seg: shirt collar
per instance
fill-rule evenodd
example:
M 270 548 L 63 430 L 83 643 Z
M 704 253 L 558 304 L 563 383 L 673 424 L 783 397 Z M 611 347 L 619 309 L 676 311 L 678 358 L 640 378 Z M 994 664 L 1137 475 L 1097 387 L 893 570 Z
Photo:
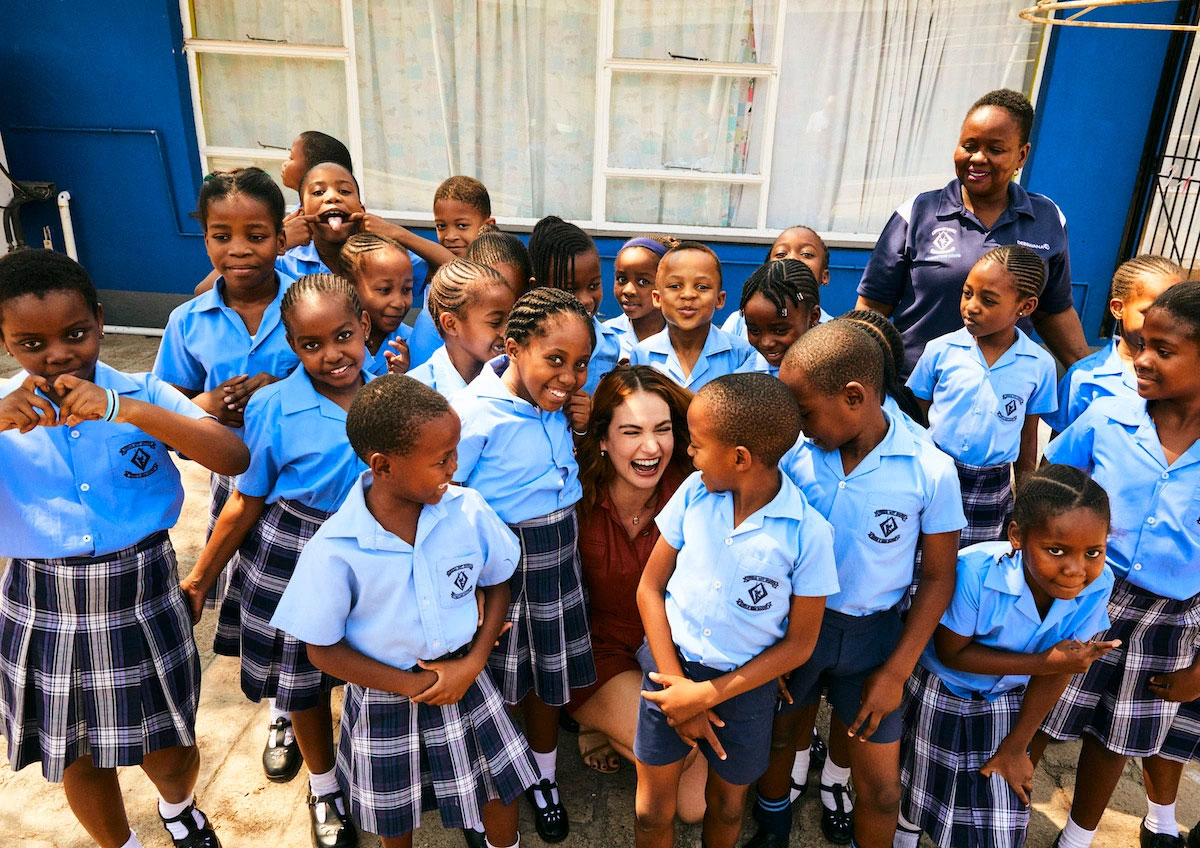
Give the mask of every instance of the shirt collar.
M 1080 599 L 1094 593 L 1111 589 L 1111 581 L 1105 579 L 1103 574 L 1082 590 L 1076 598 L 1070 600 L 1054 599 L 1044 619 L 1038 611 L 1031 591 L 1025 578 L 1022 551 L 1001 555 L 1000 551 L 1009 546 L 1007 542 L 988 543 L 989 553 L 994 554 L 984 579 L 984 585 L 987 589 L 1019 598 L 1015 608 L 1041 628 L 1061 621 L 1074 607 Z
M 502 382 L 501 377 L 494 368 L 485 366 L 477 377 L 467 387 L 479 397 L 493 399 L 507 402 L 516 410 L 528 415 L 539 416 L 542 411 L 523 399 L 516 396 Z
M 990 368 L 994 369 L 1004 364 L 1013 357 L 1022 356 L 1035 358 L 1039 356 L 1040 348 L 1020 328 L 1016 327 L 1016 339 L 1012 346 L 1001 355 Z M 947 343 L 954 346 L 975 351 L 982 362 L 982 354 L 977 341 L 965 327 L 950 334 L 947 339 Z
M 936 214 L 938 218 L 974 216 L 965 207 L 962 198 L 962 184 L 956 177 L 942 190 Z M 1033 206 L 1028 193 L 1018 182 L 1010 181 L 1008 189 L 1008 207 L 991 229 L 995 229 L 1011 212 L 1013 216 L 1021 215 L 1034 219 Z
M 787 475 L 780 470 L 780 489 L 770 502 L 749 516 L 733 530 L 731 536 L 762 528 L 767 518 L 783 518 L 795 521 L 804 521 L 807 503 L 800 491 Z M 733 495 L 725 491 L 722 495 L 728 499 L 730 513 L 732 514 Z
M 593 316 L 593 322 L 598 344 L 601 337 L 618 336 L 618 331 L 602 322 L 598 317 Z
M 110 388 L 115 390 L 120 394 L 130 394 L 139 390 L 140 386 L 127 375 L 97 360 L 93 381 L 98 386 L 102 388 Z
M 290 252 L 294 258 L 302 261 L 319 263 L 323 266 L 324 264 L 320 257 L 319 253 L 314 242 L 310 241 L 308 243 L 292 248 Z
M 1125 376 L 1129 370 L 1118 352 L 1119 338 L 1114 338 L 1097 362 L 1091 373 L 1097 375 L 1114 375 Z
M 819 452 L 821 459 L 837 478 L 848 479 L 860 476 L 876 469 L 880 466 L 882 458 L 886 456 L 916 456 L 917 447 L 913 436 L 908 429 L 886 410 L 882 410 L 889 429 L 884 437 L 859 463 L 849 474 L 845 474 L 840 450 L 824 451 L 810 445 L 811 449 Z
M 348 494 L 342 506 L 323 525 L 324 536 L 333 539 L 354 539 L 360 549 L 402 552 L 410 552 L 415 548 L 382 527 L 369 510 L 365 502 L 365 493 L 372 483 L 372 472 L 366 469 L 361 475 Z M 425 505 L 420 514 L 416 539 L 418 543 L 447 512 L 443 502 Z
M 311 378 L 302 365 L 298 365 L 282 382 L 286 385 L 280 385 L 280 409 L 285 416 L 316 408 L 323 417 L 342 421 L 346 421 L 346 411 L 330 400 L 320 395 L 312 383 Z M 373 379 L 374 375 L 365 370 L 361 371 L 365 383 Z

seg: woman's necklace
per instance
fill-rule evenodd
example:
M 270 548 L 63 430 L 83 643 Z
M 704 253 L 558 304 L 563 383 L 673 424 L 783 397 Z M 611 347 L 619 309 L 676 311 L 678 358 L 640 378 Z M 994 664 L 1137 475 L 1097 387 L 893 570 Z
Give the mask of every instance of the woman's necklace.
M 629 520 L 633 526 L 639 526 L 641 515 L 646 512 L 652 510 L 658 495 L 657 486 L 649 498 L 637 512 L 633 514 Z

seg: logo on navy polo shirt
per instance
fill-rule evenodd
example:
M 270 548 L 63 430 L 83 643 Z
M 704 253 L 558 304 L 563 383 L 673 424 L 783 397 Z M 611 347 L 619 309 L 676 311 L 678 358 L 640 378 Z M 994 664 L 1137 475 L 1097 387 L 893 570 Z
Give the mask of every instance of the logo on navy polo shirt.
M 122 447 L 119 452 L 121 457 L 127 461 L 132 468 L 127 468 L 123 470 L 124 477 L 131 479 L 140 479 L 150 476 L 158 470 L 159 466 L 158 462 L 151 463 L 153 456 L 152 452 L 157 447 L 157 443 L 151 440 L 137 440 Z
M 1001 399 L 1000 408 L 997 412 L 998 417 L 1007 422 L 1014 422 L 1018 420 L 1019 414 L 1024 404 L 1024 400 L 1019 395 L 1013 394 L 1004 394 Z
M 941 226 L 932 230 L 930 248 L 928 252 L 929 256 L 943 258 L 957 258 L 962 255 L 958 252 L 955 227 Z
M 751 611 L 761 611 L 771 609 L 773 601 L 765 601 L 769 594 L 768 586 L 776 590 L 779 586 L 779 582 L 766 576 L 754 575 L 747 575 L 742 578 L 747 597 L 751 603 L 747 603 L 740 597 L 736 599 L 736 604 L 743 609 Z
M 909 515 L 890 509 L 880 509 L 875 511 L 874 517 L 875 521 L 875 527 L 869 530 L 867 535 L 872 540 L 881 544 L 892 544 L 900 539 L 901 522 L 907 522 Z
M 473 590 L 470 574 L 473 566 L 469 563 L 464 563 L 452 567 L 447 570 L 446 574 L 452 588 L 450 593 L 451 599 L 458 600 L 470 594 Z
M 1052 248 L 1048 242 L 1040 243 L 1040 244 L 1028 242 L 1017 238 L 1016 243 L 1021 246 L 1035 250 L 1049 251 Z

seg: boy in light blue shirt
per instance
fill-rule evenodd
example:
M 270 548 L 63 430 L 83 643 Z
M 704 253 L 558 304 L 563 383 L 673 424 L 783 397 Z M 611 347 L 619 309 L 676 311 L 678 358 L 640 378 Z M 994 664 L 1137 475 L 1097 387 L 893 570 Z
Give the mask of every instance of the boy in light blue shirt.
M 806 438 L 787 457 L 783 468 L 832 527 L 840 591 L 827 599 L 823 625 L 811 658 L 789 676 L 788 698 L 775 722 L 771 767 L 759 784 L 755 813 L 763 833 L 785 846 L 791 829 L 790 781 L 796 739 L 808 739 L 823 689 L 833 708 L 829 755 L 821 778 L 822 830 L 832 842 L 876 846 L 889 845 L 899 810 L 886 799 L 899 797 L 900 704 L 902 689 L 952 595 L 958 534 L 965 525 L 956 474 L 950 459 L 882 409 L 883 353 L 863 328 L 839 319 L 807 331 L 786 355 L 779 376 L 799 403 Z M 899 608 L 914 580 L 917 551 L 923 556 L 920 581 L 906 620 L 900 620 Z M 852 773 L 860 804 L 852 809 L 847 786 Z M 867 744 L 847 744 L 851 732 Z
M 638 655 L 645 674 L 634 749 L 638 775 L 636 802 L 638 833 L 663 845 L 673 833 L 678 784 L 687 754 L 697 742 L 709 765 L 704 842 L 713 848 L 732 848 L 738 836 L 746 790 L 766 769 L 778 678 L 807 659 L 819 628 L 825 597 L 838 591 L 829 527 L 780 469 L 777 462 L 799 435 L 801 417 L 789 392 L 774 376 L 748 372 L 720 377 L 703 387 L 688 410 L 691 455 L 698 471 L 685 481 L 656 519 L 662 534 L 644 570 L 637 597 L 647 639 Z

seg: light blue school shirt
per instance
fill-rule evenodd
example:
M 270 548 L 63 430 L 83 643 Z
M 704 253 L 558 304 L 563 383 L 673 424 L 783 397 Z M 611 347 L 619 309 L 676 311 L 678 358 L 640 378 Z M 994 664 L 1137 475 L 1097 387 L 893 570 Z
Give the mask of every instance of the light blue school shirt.
M 1015 342 L 989 369 L 977 342 L 965 327 L 928 342 L 907 383 L 919 399 L 932 401 L 929 413 L 931 435 L 935 444 L 964 464 L 975 466 L 995 466 L 1016 461 L 1020 450 L 1020 438 L 1026 415 L 1051 413 L 1056 409 L 1056 366 L 1053 358 L 1018 328 Z
M 601 380 L 616 367 L 621 357 L 620 348 L 620 335 L 597 318 L 593 317 L 593 323 L 596 339 L 588 365 L 588 377 L 583 389 L 590 395 L 594 395 L 596 389 Z
M 1105 566 L 1099 577 L 1072 599 L 1054 599 L 1044 618 L 1040 615 L 1025 576 L 1021 551 L 1013 552 L 1009 542 L 985 542 L 970 546 L 959 552 L 954 595 L 940 622 L 942 626 L 985 647 L 1021 654 L 1038 654 L 1065 639 L 1090 640 L 1110 627 L 1107 604 L 1114 580 L 1111 569 Z M 932 639 L 923 652 L 919 663 L 936 675 L 951 692 L 961 698 L 981 697 L 990 701 L 1010 690 L 1028 683 L 1030 674 L 994 675 L 970 673 L 951 669 L 941 663 Z
M 437 350 L 425 363 L 411 370 L 408 375 L 438 392 L 448 399 L 467 387 L 467 383 L 459 373 L 451 361 L 446 348 L 442 347 Z
M 445 341 L 438 332 L 427 307 L 419 312 L 413 326 L 412 333 L 408 340 L 410 353 L 410 367 L 421 365 L 427 362 L 436 352 L 444 347 Z
M 253 376 L 263 371 L 282 379 L 299 364 L 299 359 L 288 344 L 279 308 L 285 292 L 293 281 L 291 277 L 278 275 L 279 285 L 277 296 L 265 309 L 256 333 L 251 337 L 241 316 L 224 302 L 224 279 L 219 277 L 213 288 L 175 308 L 170 315 L 153 369 L 154 375 L 163 381 L 187 390 L 202 392 L 211 390 L 230 378 L 242 374 Z
M 386 356 L 387 352 L 396 353 L 388 343 L 393 340 L 407 341 L 412 333 L 412 328 L 402 323 L 395 332 L 383 339 L 379 348 L 375 354 L 371 354 L 368 349 L 364 363 L 364 370 L 374 376 L 381 376 L 388 373 L 388 361 Z
M 1107 554 L 1115 575 L 1146 591 L 1165 598 L 1187 600 L 1200 592 L 1200 439 L 1168 466 L 1154 423 L 1147 411 L 1145 399 L 1098 398 L 1080 417 L 1046 447 L 1047 462 L 1068 464 L 1086 471 L 1108 492 L 1111 510 L 1111 529 Z
M 266 498 L 268 505 L 282 498 L 331 513 L 341 505 L 351 487 L 366 467 L 351 448 L 346 433 L 346 411 L 316 391 L 306 370 L 301 366 L 284 379 L 264 387 L 251 396 L 245 411 L 244 439 L 251 454 L 250 465 L 236 480 L 235 487 L 244 495 Z M 363 372 L 364 380 L 369 381 L 373 375 Z
M 478 615 L 474 588 L 501 584 L 510 578 L 520 557 L 520 543 L 476 492 L 451 486 L 438 503 L 422 507 L 413 546 L 383 528 L 366 507 L 365 492 L 372 480 L 366 471 L 352 487 L 342 507 L 322 525 L 300 554 L 295 571 L 271 619 L 271 625 L 311 645 L 332 645 L 344 640 L 351 648 L 375 660 L 403 670 L 414 668 L 419 660 L 434 660 L 469 643 L 477 630 Z
M 739 308 L 730 313 L 720 328 L 727 333 L 748 341 L 748 332 L 746 326 L 744 314 Z M 818 323 L 822 324 L 835 319 L 835 317 L 821 308 L 820 308 L 820 314 Z
M 163 443 L 131 425 L 87 420 L 75 426 L 38 427 L 23 435 L 13 428 L 0 433 L 0 557 L 46 559 L 80 556 L 103 556 L 135 544 L 157 531 L 170 529 L 177 521 L 184 496 L 178 472 Z M 154 404 L 194 420 L 210 417 L 175 388 L 147 373 L 125 374 L 98 361 L 93 381 L 98 387 L 116 390 L 122 399 L 132 398 Z M 23 371 L 0 384 L 0 398 L 19 388 L 28 375 Z
M 883 411 L 906 427 L 912 434 L 925 441 L 932 443 L 932 439 L 928 430 L 901 409 L 893 396 L 885 392 L 881 404 Z
M 683 387 L 695 392 L 714 379 L 735 372 L 757 353 L 746 341 L 726 333 L 712 324 L 700 356 L 690 374 L 685 376 L 677 355 L 670 343 L 669 327 L 635 345 L 630 360 L 631 365 L 650 365 L 666 375 Z
M 278 272 L 296 279 L 306 275 L 322 273 L 333 273 L 320 257 L 314 242 L 310 242 L 288 249 L 283 255 L 276 258 L 275 265 Z M 416 298 L 416 288 L 419 284 L 415 281 L 424 280 L 428 267 L 426 261 L 412 251 L 407 251 L 413 269 L 414 291 Z
M 786 456 L 783 470 L 795 482 L 813 508 L 828 520 L 833 529 L 833 541 L 840 591 L 827 599 L 827 608 L 852 616 L 862 616 L 893 608 L 901 601 L 913 580 L 915 559 L 921 535 L 958 531 L 966 527 L 957 472 L 950 458 L 929 442 L 916 437 L 892 415 L 885 413 L 889 426 L 886 436 L 849 474 L 844 473 L 840 449 L 826 452 L 805 440 Z
M 479 376 L 450 401 L 462 421 L 458 455 L 458 467 L 453 481 L 478 490 L 506 523 L 513 524 L 549 514 L 577 503 L 583 497 L 568 420 L 563 411 L 547 412 L 512 394 L 492 367 L 484 367 Z
M 665 607 L 674 642 L 684 659 L 726 672 L 745 664 L 785 635 L 792 596 L 828 596 L 838 591 L 838 579 L 833 557 L 831 528 L 783 473 L 779 492 L 771 501 L 735 527 L 732 492 L 708 492 L 697 471 L 685 481 L 655 519 L 664 540 L 678 551 L 675 569 L 666 587 Z
M 602 323 L 616 334 L 618 343 L 618 362 L 630 360 L 633 348 L 639 340 L 628 316 L 623 313 Z
M 1072 365 L 1058 384 L 1058 410 L 1043 417 L 1046 422 L 1055 432 L 1061 432 L 1082 414 L 1092 401 L 1100 397 L 1118 396 L 1133 400 L 1137 398 L 1136 378 L 1131 365 L 1122 360 L 1117 350 L 1119 339 L 1114 339 L 1109 345 Z

